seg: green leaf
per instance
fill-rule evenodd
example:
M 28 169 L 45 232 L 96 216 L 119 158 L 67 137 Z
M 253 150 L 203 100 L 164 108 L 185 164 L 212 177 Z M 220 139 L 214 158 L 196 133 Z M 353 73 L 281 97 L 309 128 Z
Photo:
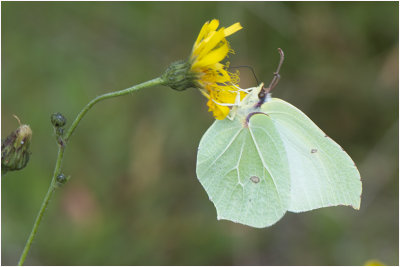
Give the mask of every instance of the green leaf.
M 231 114 L 234 119 L 226 119 L 222 121 L 217 121 L 209 128 L 200 141 L 197 162 L 197 176 L 216 208 L 218 219 L 225 219 L 255 227 L 266 227 L 275 223 L 284 215 L 286 211 L 301 212 L 323 207 L 342 205 L 350 205 L 357 209 L 360 205 L 361 186 L 360 175 L 353 161 L 340 146 L 322 132 L 308 117 L 295 107 L 284 101 L 276 98 L 270 99 L 260 107 L 256 107 L 258 100 L 257 95 L 262 86 L 254 89 Z

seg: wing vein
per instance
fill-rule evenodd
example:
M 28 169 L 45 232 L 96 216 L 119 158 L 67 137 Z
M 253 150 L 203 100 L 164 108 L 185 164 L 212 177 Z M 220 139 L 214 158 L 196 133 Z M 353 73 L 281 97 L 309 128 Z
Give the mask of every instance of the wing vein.
M 265 163 L 260 150 L 258 144 L 250 127 L 249 128 L 250 134 L 251 136 L 255 146 L 258 154 L 264 167 L 268 172 L 270 175 L 275 188 L 279 199 L 279 203 L 282 209 L 283 209 L 282 204 L 282 200 L 278 190 L 276 184 L 275 180 L 271 172 L 266 164 L 267 163 Z
M 244 128 L 240 128 L 238 132 L 235 134 L 234 135 L 225 148 L 217 157 L 207 168 L 204 172 L 204 174 L 208 172 L 213 165 L 221 158 L 224 153 L 225 155 L 225 153 L 235 140 L 236 138 L 240 133 L 243 129 Z M 213 179 L 209 179 L 212 180 L 208 183 L 207 188 L 208 186 L 208 185 L 214 182 L 215 178 L 214 176 Z M 206 185 L 203 186 L 206 188 Z

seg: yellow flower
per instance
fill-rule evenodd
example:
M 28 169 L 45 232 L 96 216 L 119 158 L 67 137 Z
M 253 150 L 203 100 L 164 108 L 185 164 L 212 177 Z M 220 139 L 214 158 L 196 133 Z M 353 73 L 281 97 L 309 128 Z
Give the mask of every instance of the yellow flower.
M 383 266 L 386 264 L 384 264 L 378 260 L 374 259 L 370 260 L 369 260 L 364 263 L 364 266 Z
M 244 91 L 239 91 L 237 85 L 239 79 L 238 75 L 227 71 L 228 63 L 224 64 L 220 63 L 228 54 L 229 52 L 233 53 L 225 37 L 226 37 L 242 29 L 241 23 L 236 23 L 227 28 L 220 28 L 218 31 L 219 21 L 215 19 L 210 22 L 206 22 L 202 28 L 193 47 L 191 55 L 189 60 L 190 64 L 190 72 L 195 76 L 195 86 L 199 88 L 202 94 L 209 99 L 208 103 L 209 111 L 212 111 L 215 118 L 221 120 L 227 116 L 230 110 L 229 106 L 235 103 L 239 93 L 241 101 L 245 95 Z
M 198 88 L 204 96 L 206 96 L 209 100 L 207 104 L 216 119 L 222 120 L 229 114 L 230 108 L 240 100 L 242 100 L 246 94 L 244 91 L 240 90 L 237 84 L 239 79 L 238 74 L 234 74 L 227 71 L 229 63 L 224 64 L 220 62 L 229 54 L 234 52 L 230 47 L 225 37 L 233 34 L 242 28 L 240 23 L 236 23 L 227 28 L 220 28 L 218 31 L 219 21 L 215 19 L 210 22 L 206 22 L 203 26 L 194 44 L 189 60 L 182 60 L 174 62 L 168 67 L 161 77 L 163 81 L 162 84 L 168 86 L 177 91 L 182 91 L 192 87 Z

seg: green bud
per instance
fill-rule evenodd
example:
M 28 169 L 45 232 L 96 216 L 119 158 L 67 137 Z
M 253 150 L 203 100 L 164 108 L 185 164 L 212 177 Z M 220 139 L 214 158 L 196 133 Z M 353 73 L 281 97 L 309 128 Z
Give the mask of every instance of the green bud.
M 66 177 L 63 173 L 59 173 L 61 174 L 57 175 L 56 180 L 57 186 L 60 187 L 66 183 L 69 179 L 70 178 Z
M 31 128 L 27 125 L 20 125 L 16 130 L 9 135 L 6 139 L 2 141 L 1 152 L 1 167 L 3 174 L 9 171 L 13 171 L 23 169 L 27 164 L 29 160 L 30 153 L 29 148 L 31 140 L 32 134 Z
M 53 125 L 53 126 L 57 128 L 65 126 L 66 122 L 66 118 L 60 113 L 59 112 L 57 113 L 53 113 L 51 116 L 51 122 Z
M 162 76 L 165 82 L 164 81 L 163 85 L 168 86 L 175 90 L 182 91 L 187 89 L 191 87 L 196 87 L 195 82 L 196 78 L 195 74 L 190 71 L 192 65 L 187 61 L 180 60 L 182 61 L 177 61 L 172 63 L 166 70 Z

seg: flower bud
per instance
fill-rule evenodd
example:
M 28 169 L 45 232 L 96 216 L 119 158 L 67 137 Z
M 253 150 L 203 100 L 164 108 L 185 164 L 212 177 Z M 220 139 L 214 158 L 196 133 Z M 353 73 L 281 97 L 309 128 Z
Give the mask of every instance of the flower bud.
M 69 179 L 69 177 L 67 177 L 62 173 L 61 173 L 57 175 L 56 180 L 56 186 L 59 187 L 60 187 L 66 183 Z
M 13 132 L 2 142 L 1 151 L 1 169 L 4 174 L 9 171 L 19 170 L 25 167 L 29 160 L 30 153 L 29 148 L 31 140 L 32 134 L 31 128 L 27 125 L 21 125 Z
M 53 126 L 57 128 L 65 126 L 66 122 L 66 118 L 60 113 L 59 112 L 57 113 L 53 113 L 51 116 L 51 122 L 53 125 Z
M 165 82 L 164 81 L 163 85 L 168 86 L 175 90 L 180 91 L 186 90 L 191 87 L 195 87 L 195 74 L 190 71 L 191 67 L 190 62 L 181 60 L 183 61 L 177 61 L 172 63 L 166 70 L 162 76 Z

